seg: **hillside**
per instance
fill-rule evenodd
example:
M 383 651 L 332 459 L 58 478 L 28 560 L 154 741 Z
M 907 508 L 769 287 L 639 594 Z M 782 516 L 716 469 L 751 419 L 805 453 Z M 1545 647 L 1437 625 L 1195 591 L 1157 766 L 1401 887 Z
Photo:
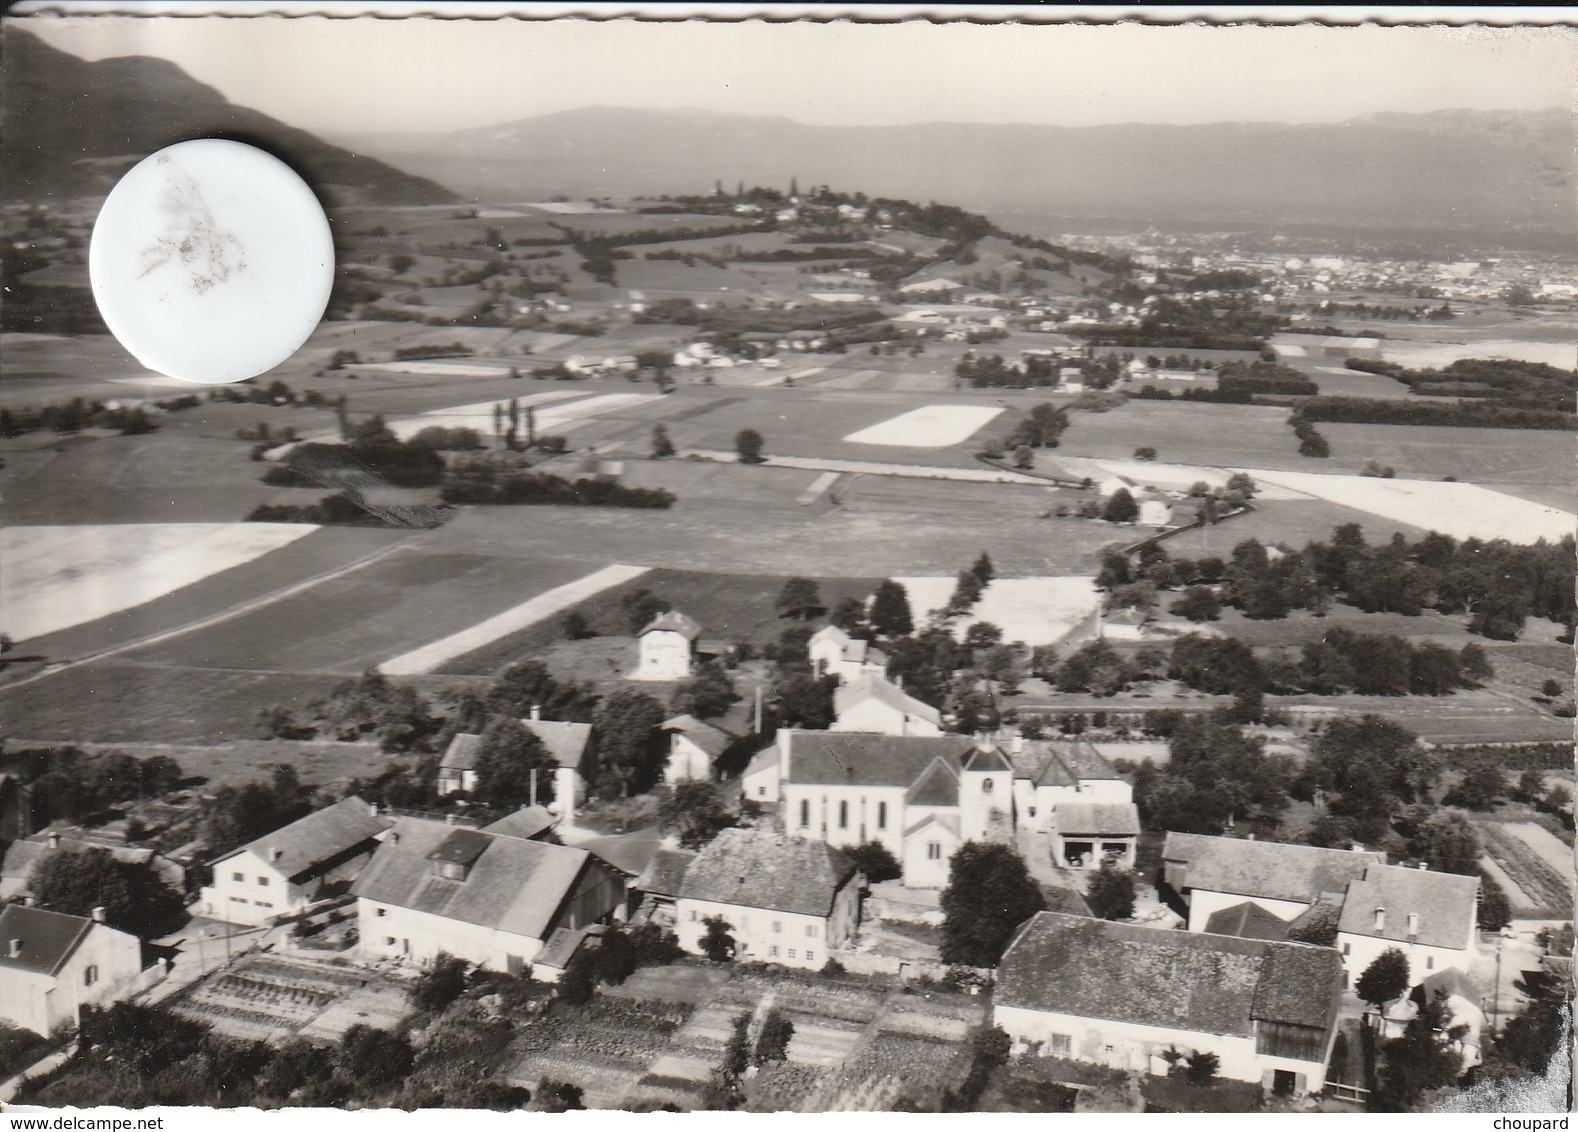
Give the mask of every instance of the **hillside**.
M 890 127 L 832 127 L 692 110 L 668 111 L 591 107 L 497 125 L 433 135 L 369 135 L 356 143 L 411 172 L 438 177 L 470 197 L 517 200 L 552 192 L 587 194 L 704 192 L 717 179 L 784 186 L 795 176 L 801 184 L 861 185 L 869 193 L 952 200 L 973 209 L 1033 209 L 1066 215 L 1142 219 L 1148 222 L 1341 222 L 1361 228 L 1400 224 L 1485 232 L 1569 230 L 1574 221 L 1574 119 L 1563 112 L 1447 111 L 1431 114 L 1376 114 L 1336 124 L 1227 123 L 1197 126 L 1127 124 L 1093 127 L 935 123 Z
M 0 84 L 0 163 L 5 169 L 4 197 L 9 201 L 33 201 L 105 193 L 129 165 L 164 146 L 198 137 L 223 136 L 255 144 L 283 156 L 330 204 L 437 204 L 457 199 L 438 183 L 338 147 L 259 112 L 235 105 L 167 60 L 136 55 L 90 62 L 51 47 L 11 22 L 4 30 L 4 80 Z

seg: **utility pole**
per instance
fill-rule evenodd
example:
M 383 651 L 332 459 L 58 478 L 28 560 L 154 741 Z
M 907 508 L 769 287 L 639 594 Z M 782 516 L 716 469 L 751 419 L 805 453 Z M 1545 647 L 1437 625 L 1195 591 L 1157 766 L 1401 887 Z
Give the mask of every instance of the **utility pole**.
M 754 700 L 754 734 L 761 735 L 763 728 L 763 687 L 759 684 L 755 687 Z
M 537 781 L 538 769 L 534 767 L 530 769 L 530 791 L 529 793 L 530 805 L 535 806 L 537 803 Z

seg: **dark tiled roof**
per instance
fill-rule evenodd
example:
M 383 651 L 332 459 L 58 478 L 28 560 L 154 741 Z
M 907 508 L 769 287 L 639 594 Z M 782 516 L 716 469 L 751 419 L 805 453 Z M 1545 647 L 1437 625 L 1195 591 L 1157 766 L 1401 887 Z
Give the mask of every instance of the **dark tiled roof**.
M 1052 819 L 1060 836 L 1084 834 L 1122 836 L 1139 834 L 1141 830 L 1137 807 L 1134 803 L 1103 803 L 1059 802 L 1053 810 Z
M 320 810 L 237 849 L 214 863 L 251 850 L 287 877 L 299 876 L 373 839 L 392 825 L 388 819 L 373 815 L 367 802 L 353 796 Z
M 491 836 L 478 830 L 458 827 L 429 854 L 428 859 L 443 863 L 470 865 L 477 860 L 493 841 Z
M 1286 938 L 1288 924 L 1259 905 L 1246 901 L 1217 911 L 1207 919 L 1204 929 L 1207 933 L 1265 940 L 1282 940 Z
M 527 719 L 521 721 L 523 725 L 540 739 L 548 753 L 561 767 L 579 769 L 590 740 L 592 729 L 590 724 L 573 722 Z
M 542 940 L 556 912 L 592 856 L 585 850 L 478 831 L 459 830 L 442 822 L 401 817 L 351 888 L 358 897 L 504 932 Z M 462 832 L 487 841 L 463 881 L 437 877 L 431 857 L 456 834 Z
M 545 807 L 528 805 L 484 827 L 483 832 L 500 834 L 525 839 L 534 839 L 546 830 L 550 829 L 557 823 L 554 817 Z
M 536 957 L 533 963 L 561 970 L 566 969 L 576 953 L 587 939 L 587 932 L 583 929 L 573 929 L 561 927 L 553 931 Z
M 906 798 L 908 805 L 921 806 L 951 807 L 959 805 L 959 780 L 957 772 L 952 769 L 945 760 L 939 757 L 933 761 L 912 786 Z
M 687 714 L 682 714 L 664 722 L 661 726 L 664 731 L 680 732 L 704 752 L 715 759 L 732 741 L 729 734 L 714 726 Z
M 1385 862 L 1385 853 L 1320 848 L 1243 839 L 1168 832 L 1163 853 L 1166 864 L 1183 864 L 1182 886 L 1246 896 L 1311 903 L 1323 892 L 1340 892 L 1369 865 Z
M 1046 911 L 1089 917 L 1093 914 L 1083 895 L 1076 889 L 1059 885 L 1048 885 L 1044 884 L 1040 886 L 1047 906 Z
M 1016 778 L 1025 778 L 1037 785 L 1056 786 L 1074 786 L 1080 781 L 1111 780 L 1121 778 L 1112 764 L 1089 743 L 1083 740 L 1065 741 L 1029 740 L 1023 743 L 1020 750 L 1011 755 Z
M 632 887 L 638 891 L 671 897 L 677 896 L 687 871 L 696 854 L 683 850 L 659 849 Z
M 643 636 L 654 631 L 670 631 L 677 632 L 693 642 L 700 634 L 703 629 L 698 622 L 681 612 L 670 611 L 658 615 L 642 629 L 639 635 Z
M 1400 942 L 1410 941 L 1408 915 L 1416 913 L 1418 931 L 1414 941 L 1422 945 L 1462 949 L 1473 934 L 1479 878 L 1397 866 L 1373 865 L 1348 885 L 1339 926 L 1340 932 Z M 1375 910 L 1385 909 L 1384 926 L 1379 932 L 1375 927 Z
M 12 903 L 0 910 L 0 968 L 10 968 L 49 975 L 57 973 L 94 925 L 91 919 Z M 15 958 L 10 955 L 11 940 L 20 940 L 20 953 Z
M 1312 904 L 1286 925 L 1286 937 L 1289 941 L 1306 943 L 1329 947 L 1335 945 L 1342 908 L 1342 899 L 1339 894 L 1325 893 Z
M 837 893 L 857 870 L 852 859 L 823 842 L 796 839 L 766 832 L 732 828 L 724 830 L 691 861 L 680 887 L 678 897 L 822 917 L 829 915 Z
M 955 767 L 975 743 L 970 737 L 957 735 L 900 737 L 854 733 L 790 732 L 787 781 L 794 783 L 910 787 L 939 756 Z
M 440 769 L 449 770 L 474 770 L 480 746 L 481 735 L 461 732 L 455 735 L 446 749 L 440 764 Z
M 1251 1036 L 1255 1018 L 1323 1028 L 1333 1022 L 1341 961 L 1335 951 L 1290 944 L 1122 924 L 1060 913 L 1040 912 L 1019 931 L 1000 964 L 995 1000 L 1002 1005 L 1202 1033 Z

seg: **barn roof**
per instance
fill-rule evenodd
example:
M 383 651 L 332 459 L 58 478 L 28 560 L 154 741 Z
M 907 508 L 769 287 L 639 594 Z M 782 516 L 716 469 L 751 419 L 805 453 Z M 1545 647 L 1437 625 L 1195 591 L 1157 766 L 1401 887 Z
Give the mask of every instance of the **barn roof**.
M 1087 834 L 1092 835 L 1134 836 L 1142 832 L 1136 804 L 1130 803 L 1103 803 L 1059 802 L 1053 810 L 1053 820 L 1060 836 Z
M 868 699 L 874 699 L 906 715 L 921 719 L 935 726 L 940 726 L 940 713 L 936 708 L 906 693 L 880 673 L 867 672 L 838 687 L 834 694 L 835 715 L 842 716 L 857 704 Z
M 731 828 L 722 831 L 690 862 L 680 887 L 679 898 L 823 917 L 829 915 L 836 895 L 858 870 L 854 861 L 838 850 L 820 841 L 803 840 L 761 831 Z
M 1342 850 L 1223 837 L 1168 832 L 1162 855 L 1167 866 L 1182 866 L 1183 878 L 1172 887 L 1210 890 L 1238 895 L 1310 903 L 1324 892 L 1340 892 L 1369 866 L 1386 861 L 1384 853 L 1360 850 Z M 1174 881 L 1174 868 L 1169 868 L 1169 883 Z
M 701 633 L 702 627 L 697 621 L 685 614 L 677 611 L 668 611 L 658 615 L 643 628 L 638 635 L 642 636 L 655 631 L 670 631 L 679 633 L 693 642 Z
M 1287 937 L 1288 924 L 1259 905 L 1246 901 L 1216 911 L 1208 917 L 1204 929 L 1207 933 L 1265 940 L 1281 940 Z
M 0 968 L 9 968 L 39 974 L 53 975 L 57 973 L 91 930 L 95 921 L 91 919 L 18 904 L 12 904 L 0 909 Z M 19 955 L 10 956 L 10 942 L 18 941 Z
M 300 819 L 234 850 L 214 862 L 227 860 L 241 853 L 253 852 L 286 877 L 296 877 L 350 851 L 363 843 L 371 841 L 390 827 L 391 821 L 375 814 L 367 802 L 352 796 Z
M 1420 945 L 1462 949 L 1475 927 L 1479 878 L 1389 865 L 1373 865 L 1349 884 L 1339 924 L 1340 932 L 1399 942 L 1416 942 Z M 1384 926 L 1378 931 L 1375 926 L 1376 910 L 1384 910 Z M 1416 915 L 1417 935 L 1410 937 L 1409 914 Z

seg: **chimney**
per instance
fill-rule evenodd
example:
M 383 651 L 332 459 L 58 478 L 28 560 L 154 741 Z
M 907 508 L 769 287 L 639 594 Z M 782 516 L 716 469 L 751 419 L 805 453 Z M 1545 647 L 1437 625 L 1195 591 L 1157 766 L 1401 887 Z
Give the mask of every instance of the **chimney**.
M 91 911 L 91 918 L 94 922 L 99 923 L 105 922 L 105 908 L 101 906 L 96 906 Z
M 370 815 L 373 817 L 379 817 L 379 805 L 375 800 L 368 803 Z
M 22 946 L 22 940 L 17 938 L 12 938 L 8 942 L 7 954 L 9 958 L 19 958 Z
M 535 722 L 541 720 L 541 704 L 533 704 L 530 709 L 530 720 Z
M 30 893 L 22 896 L 21 902 L 24 907 L 31 907 L 35 905 L 35 899 Z
M 48 834 L 48 847 L 52 850 L 57 850 L 60 846 L 60 836 L 59 832 L 55 830 L 51 830 Z
M 1350 845 L 1350 851 L 1356 853 L 1360 853 L 1365 851 L 1364 846 L 1359 843 L 1355 842 Z
M 449 812 L 445 814 L 445 825 L 455 825 L 455 816 L 453 812 Z
M 1374 913 L 1374 931 L 1380 932 L 1385 930 L 1385 909 L 1377 907 Z
M 1248 841 L 1254 841 L 1256 837 L 1255 833 L 1251 832 L 1245 835 L 1245 839 Z
M 269 850 L 269 860 L 271 863 L 279 861 L 283 855 L 283 850 L 277 847 L 271 847 Z
M 1419 931 L 1420 916 L 1418 912 L 1409 912 L 1407 918 L 1407 926 L 1408 936 L 1411 940 L 1417 938 Z
M 1015 754 L 1023 753 L 1024 739 L 1021 732 L 1015 731 L 1010 740 L 1010 753 Z
M 902 690 L 903 686 L 903 675 L 901 674 L 896 674 L 893 681 L 896 687 Z

